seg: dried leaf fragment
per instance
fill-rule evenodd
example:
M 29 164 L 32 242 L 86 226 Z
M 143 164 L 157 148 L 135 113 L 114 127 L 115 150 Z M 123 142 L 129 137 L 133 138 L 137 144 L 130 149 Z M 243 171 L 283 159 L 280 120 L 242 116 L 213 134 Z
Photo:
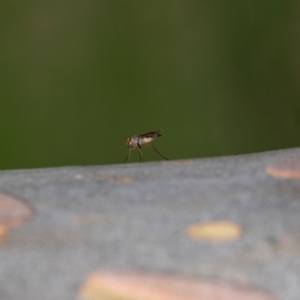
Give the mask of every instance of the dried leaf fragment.
M 288 178 L 300 179 L 300 155 L 290 155 L 283 159 L 273 163 L 266 168 L 266 172 L 273 177 Z
M 257 300 L 276 300 L 270 295 L 257 289 L 246 287 L 241 287 L 232 285 L 213 282 L 199 279 L 180 276 L 156 274 L 151 274 L 128 272 L 97 272 L 90 275 L 79 290 L 79 295 L 81 299 L 88 300 L 181 300 L 185 299 L 192 300 Z
M 216 241 L 227 241 L 235 239 L 240 236 L 242 231 L 241 227 L 237 224 L 232 222 L 226 221 L 209 221 L 211 222 L 196 223 L 189 226 L 188 230 L 188 234 L 193 237 L 198 239 Z
M 0 243 L 6 238 L 9 232 L 9 226 L 8 226 L 5 224 L 0 224 Z
M 24 202 L 24 201 L 12 196 L 0 193 L 0 223 L 12 226 L 18 225 L 29 220 L 29 219 L 33 217 L 33 210 L 31 206 Z

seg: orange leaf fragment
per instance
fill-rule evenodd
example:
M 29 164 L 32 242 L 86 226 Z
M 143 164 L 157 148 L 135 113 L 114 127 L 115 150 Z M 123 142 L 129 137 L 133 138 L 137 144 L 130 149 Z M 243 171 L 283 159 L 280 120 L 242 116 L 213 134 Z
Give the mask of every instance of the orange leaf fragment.
M 253 288 L 243 287 L 207 281 L 199 279 L 180 276 L 156 274 L 151 274 L 128 272 L 98 272 L 90 275 L 82 286 L 79 291 L 79 295 L 81 299 L 90 300 L 181 300 L 185 299 L 192 300 L 257 300 L 276 300 L 271 295 Z
M 32 207 L 23 201 L 12 196 L 0 193 L 0 223 L 3 224 L 7 225 L 12 226 L 18 225 L 29 220 L 33 215 L 33 211 Z
M 9 232 L 9 226 L 8 226 L 4 224 L 0 224 L 0 243 L 6 238 Z
M 300 155 L 290 155 L 285 158 L 274 163 L 270 165 L 266 168 L 266 172 L 270 175 L 274 177 L 289 178 L 300 179 Z

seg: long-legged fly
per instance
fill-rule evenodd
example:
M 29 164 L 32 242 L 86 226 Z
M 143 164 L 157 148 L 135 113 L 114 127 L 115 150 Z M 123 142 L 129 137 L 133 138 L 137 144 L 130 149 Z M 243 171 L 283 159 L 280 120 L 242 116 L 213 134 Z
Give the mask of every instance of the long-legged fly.
M 149 143 L 151 142 L 162 135 L 159 129 L 158 131 L 154 131 L 143 134 L 137 135 L 133 135 L 127 138 L 126 141 L 127 145 L 129 149 L 128 154 L 123 163 L 125 163 L 130 157 L 131 151 L 135 149 L 137 149 L 139 153 L 140 163 L 142 160 L 142 155 L 141 150 L 142 148 L 151 147 L 158 153 L 160 157 L 166 160 L 168 160 L 169 159 L 165 157 L 152 145 Z

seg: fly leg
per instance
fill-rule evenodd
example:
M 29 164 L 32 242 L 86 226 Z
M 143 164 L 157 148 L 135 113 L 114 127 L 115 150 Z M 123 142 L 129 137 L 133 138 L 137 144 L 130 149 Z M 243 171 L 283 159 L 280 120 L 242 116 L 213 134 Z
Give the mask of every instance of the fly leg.
M 140 162 L 142 162 L 143 161 L 142 156 L 141 149 L 140 151 L 141 147 L 136 148 L 138 149 L 139 153 Z
M 153 145 L 148 145 L 151 146 L 160 156 L 160 157 L 166 160 L 170 160 L 169 159 L 163 156 Z
M 130 158 L 131 150 L 133 149 L 129 149 L 128 152 L 128 154 L 123 162 L 124 163 Z

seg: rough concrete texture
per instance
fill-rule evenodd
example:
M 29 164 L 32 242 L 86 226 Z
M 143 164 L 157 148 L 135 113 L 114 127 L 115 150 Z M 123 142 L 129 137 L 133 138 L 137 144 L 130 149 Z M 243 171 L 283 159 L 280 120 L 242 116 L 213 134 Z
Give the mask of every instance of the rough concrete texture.
M 4 171 L 0 172 L 0 191 L 24 199 L 34 208 L 35 214 L 31 220 L 11 229 L 7 239 L 0 244 L 0 300 L 50 300 L 77 299 L 79 288 L 90 273 L 101 270 L 151 272 L 175 274 L 209 280 L 243 285 L 269 293 L 280 300 L 300 300 L 300 179 L 284 178 L 269 175 L 267 169 L 290 157 L 300 160 L 300 148 L 231 157 L 209 158 L 177 161 L 125 164 L 104 166 L 74 167 Z M 217 241 L 201 240 L 189 235 L 188 229 L 191 225 L 208 221 L 230 221 L 241 227 L 243 231 L 238 238 L 228 241 Z

